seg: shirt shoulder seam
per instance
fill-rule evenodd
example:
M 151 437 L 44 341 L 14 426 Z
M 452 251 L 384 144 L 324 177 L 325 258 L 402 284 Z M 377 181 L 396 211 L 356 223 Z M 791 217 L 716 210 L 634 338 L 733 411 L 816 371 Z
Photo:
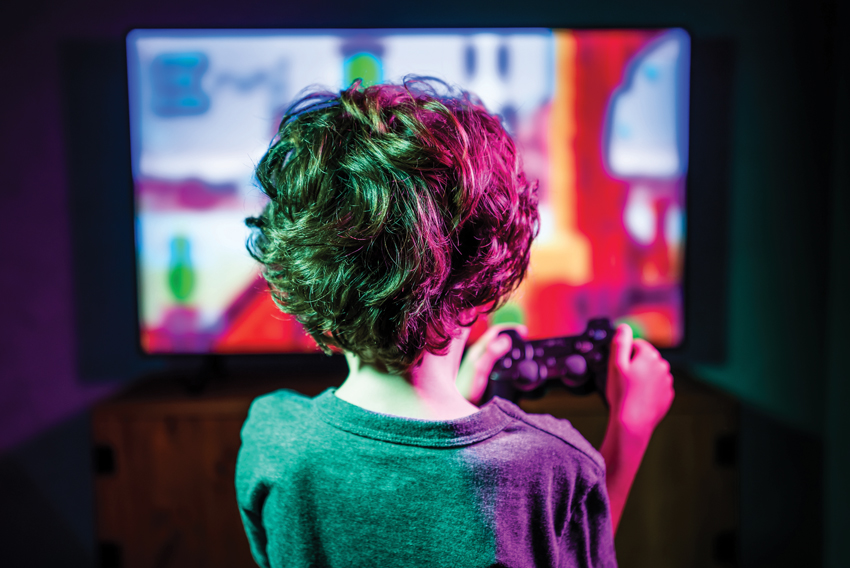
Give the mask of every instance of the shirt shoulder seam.
M 605 468 L 598 463 L 596 459 L 585 450 L 579 447 L 575 444 L 561 436 L 555 433 L 541 427 L 531 422 L 520 415 L 515 414 L 511 409 L 505 409 L 501 404 L 499 406 L 501 410 L 512 418 L 521 422 L 539 431 L 556 438 L 576 450 L 585 457 L 590 460 L 600 476 L 605 475 Z

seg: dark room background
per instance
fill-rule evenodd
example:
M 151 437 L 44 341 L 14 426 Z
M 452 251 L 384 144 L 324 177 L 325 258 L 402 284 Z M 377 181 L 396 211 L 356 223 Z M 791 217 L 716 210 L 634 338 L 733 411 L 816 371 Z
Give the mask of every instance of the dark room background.
M 124 34 L 134 27 L 364 27 L 457 26 L 636 27 L 683 26 L 693 34 L 695 58 L 701 45 L 724 67 L 729 97 L 717 101 L 729 123 L 713 130 L 722 140 L 715 179 L 721 204 L 715 243 L 702 244 L 723 259 L 726 268 L 713 285 L 724 299 L 721 356 L 690 365 L 692 375 L 735 396 L 742 404 L 740 444 L 741 500 L 740 566 L 848 566 L 850 554 L 841 543 L 850 525 L 850 492 L 844 482 L 850 465 L 848 341 L 850 240 L 847 226 L 850 101 L 850 8 L 837 0 L 643 1 L 552 2 L 544 0 L 413 3 L 408 1 L 341 2 L 195 1 L 7 0 L 0 9 L 0 172 L 0 509 L 0 566 L 95 566 L 89 422 L 90 407 L 159 365 L 139 358 L 120 330 L 111 338 L 97 335 L 111 320 L 132 314 L 132 261 L 129 162 L 126 122 L 104 123 L 104 117 L 122 117 L 126 94 L 122 63 Z M 711 93 L 692 93 L 707 105 Z M 90 211 L 81 225 L 80 209 Z

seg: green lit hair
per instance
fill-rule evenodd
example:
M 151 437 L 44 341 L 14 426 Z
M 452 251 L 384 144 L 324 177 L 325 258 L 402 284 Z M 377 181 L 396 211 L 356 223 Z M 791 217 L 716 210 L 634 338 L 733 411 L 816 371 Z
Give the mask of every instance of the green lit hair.
M 256 169 L 256 177 L 270 200 L 260 216 L 245 220 L 254 230 L 247 247 L 252 256 L 262 263 L 274 302 L 282 311 L 294 315 L 327 354 L 332 346 L 357 354 L 364 361 L 402 374 L 418 363 L 424 351 L 443 353 L 459 325 L 471 325 L 459 315 L 468 308 L 489 305 L 496 310 L 522 280 L 528 267 L 530 245 L 538 230 L 536 185 L 526 181 L 514 143 L 497 119 L 468 93 L 451 91 L 441 82 L 415 77 L 399 85 L 376 85 L 364 89 L 358 81 L 341 93 L 313 92 L 302 97 L 287 110 L 273 144 Z

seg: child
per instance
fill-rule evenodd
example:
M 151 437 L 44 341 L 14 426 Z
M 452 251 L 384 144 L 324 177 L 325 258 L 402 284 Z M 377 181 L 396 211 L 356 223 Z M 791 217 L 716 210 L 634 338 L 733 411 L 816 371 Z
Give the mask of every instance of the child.
M 236 478 L 239 507 L 254 557 L 260 566 L 617 566 L 612 539 L 629 489 L 653 429 L 669 408 L 673 395 L 669 366 L 647 342 L 632 339 L 629 327 L 621 325 L 613 339 L 607 391 L 612 417 L 600 454 L 567 421 L 525 412 L 498 397 L 480 409 L 471 402 L 480 398 L 493 362 L 508 350 L 508 342 L 491 328 L 460 362 L 471 325 L 480 314 L 496 309 L 524 278 L 538 224 L 536 187 L 524 178 L 514 143 L 496 119 L 468 94 L 438 94 L 435 83 L 411 79 L 403 85 L 353 86 L 339 94 L 313 93 L 296 102 L 283 118 L 276 141 L 257 167 L 257 177 L 271 200 L 260 216 L 247 221 L 255 230 L 248 249 L 262 264 L 277 306 L 296 317 L 324 351 L 343 350 L 351 370 L 344 384 L 312 399 L 284 389 L 256 399 L 244 424 Z

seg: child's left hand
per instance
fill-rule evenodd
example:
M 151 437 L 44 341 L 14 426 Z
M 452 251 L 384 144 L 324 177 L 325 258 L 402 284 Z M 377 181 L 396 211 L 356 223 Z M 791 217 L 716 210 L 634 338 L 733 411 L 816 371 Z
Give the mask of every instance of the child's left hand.
M 616 330 L 611 345 L 606 393 L 610 406 L 610 418 L 633 433 L 641 433 L 648 438 L 670 409 L 674 397 L 673 380 L 668 362 L 663 358 L 655 347 L 645 340 L 633 338 L 633 331 L 627 324 L 621 324 Z
M 523 339 L 529 334 L 525 326 L 517 324 L 499 324 L 490 327 L 467 351 L 461 363 L 456 381 L 456 385 L 461 394 L 469 401 L 474 404 L 478 404 L 485 392 L 489 376 L 496 361 L 508 352 L 512 344 L 510 338 L 506 336 L 499 336 L 500 332 L 507 329 L 515 329 Z

